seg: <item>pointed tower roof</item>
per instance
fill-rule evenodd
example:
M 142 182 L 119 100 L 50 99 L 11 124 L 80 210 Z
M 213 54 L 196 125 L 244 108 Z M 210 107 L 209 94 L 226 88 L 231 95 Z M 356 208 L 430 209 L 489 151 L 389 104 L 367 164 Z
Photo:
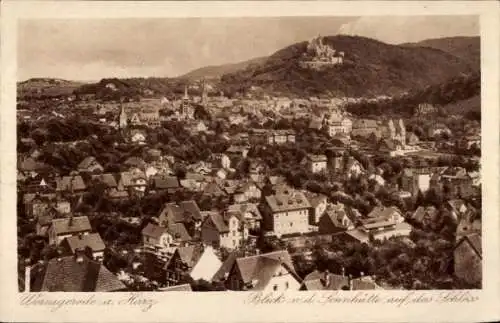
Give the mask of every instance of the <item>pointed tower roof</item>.
M 186 100 L 189 99 L 187 85 L 185 85 L 184 92 L 184 97 L 182 97 Z

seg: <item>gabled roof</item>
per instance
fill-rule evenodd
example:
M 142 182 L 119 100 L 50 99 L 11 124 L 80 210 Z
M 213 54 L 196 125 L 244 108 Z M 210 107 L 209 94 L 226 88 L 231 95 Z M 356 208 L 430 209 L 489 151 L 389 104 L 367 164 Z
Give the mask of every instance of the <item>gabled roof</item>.
M 193 239 L 192 238 L 188 232 L 184 223 L 172 223 L 174 224 L 170 224 L 167 230 L 173 237 L 176 241 L 185 242 L 190 241 Z
M 205 221 L 210 221 L 214 226 L 219 233 L 225 233 L 229 232 L 229 228 L 225 219 L 223 215 L 218 212 L 211 212 L 208 216 Z
M 72 236 L 66 238 L 67 243 L 73 254 L 77 250 L 83 250 L 87 247 L 91 248 L 93 252 L 103 251 L 106 247 L 99 233 L 89 233 L 91 234 Z
M 167 231 L 166 228 L 160 226 L 152 223 L 148 223 L 143 229 L 141 232 L 143 236 L 147 236 L 156 239 L 160 238 L 163 234 Z
M 80 170 L 84 170 L 90 167 L 93 163 L 97 163 L 97 161 L 95 157 L 91 156 L 88 156 L 90 157 L 86 157 L 82 162 L 81 161 L 77 168 Z
M 69 257 L 55 258 L 49 260 L 47 264 L 42 265 L 38 268 L 32 270 L 32 285 L 31 291 L 36 292 L 106 292 L 125 290 L 126 286 L 104 266 L 99 262 L 91 260 L 87 256 L 82 256 L 82 261 L 78 262 L 75 256 L 67 256 Z
M 326 272 L 327 273 L 321 273 L 316 270 L 306 276 L 303 281 L 303 285 L 305 286 L 308 291 L 315 290 L 340 290 L 344 287 L 349 287 L 349 281 L 348 277 L 334 274 Z
M 278 267 L 283 265 L 289 270 L 291 274 L 297 277 L 294 268 L 293 263 L 289 254 L 286 250 L 282 250 L 269 253 L 246 257 L 236 259 L 234 265 L 237 267 L 242 279 L 245 284 L 252 283 L 255 290 L 259 290 L 264 288 L 272 277 Z
M 178 247 L 175 252 L 178 253 L 182 262 L 186 264 L 189 268 L 193 268 L 201 257 L 203 252 L 202 248 L 199 246 L 195 246 L 192 245 L 188 246 Z
M 87 188 L 81 176 L 77 175 L 73 176 L 65 176 L 56 180 L 57 188 L 56 186 L 56 191 L 81 191 L 86 189 Z
M 177 204 L 173 203 L 167 203 L 161 213 L 171 211 L 173 215 L 173 223 L 179 222 L 183 222 L 187 220 L 186 216 L 191 216 L 198 221 L 202 219 L 200 210 L 196 202 L 192 200 L 184 201 Z
M 229 206 L 227 210 L 229 212 L 239 212 L 244 215 L 245 213 L 249 213 L 253 214 L 253 218 L 258 220 L 262 219 L 262 216 L 259 210 L 257 205 L 253 203 L 243 203 L 241 204 L 234 204 Z
M 466 244 L 470 245 L 470 246 L 477 255 L 482 259 L 482 239 L 481 235 L 477 233 L 473 233 L 473 234 L 466 235 L 461 238 L 457 243 L 455 247 L 455 251 L 461 244 L 467 243 Z
M 142 169 L 146 167 L 146 163 L 142 158 L 136 157 L 129 157 L 124 163 L 125 165 L 134 167 L 141 168 Z
M 136 185 L 136 181 L 141 180 L 146 180 L 146 175 L 141 171 L 139 171 L 135 170 L 137 171 L 126 172 L 122 172 L 121 175 L 121 181 L 124 187 L 132 186 Z
M 116 179 L 114 175 L 110 173 L 108 173 L 104 174 L 92 175 L 91 178 L 93 181 L 95 180 L 99 181 L 104 184 L 105 184 L 107 188 L 117 187 L 117 183 Z
M 424 219 L 426 215 L 430 216 L 433 220 L 439 211 L 433 206 L 424 207 L 420 205 L 414 213 L 412 218 L 417 221 L 421 223 Z
M 366 216 L 369 218 L 388 218 L 392 216 L 392 215 L 396 213 L 400 215 L 402 215 L 400 211 L 397 207 L 393 206 L 387 207 L 383 206 L 380 206 L 373 208 L 371 212 Z
M 56 235 L 62 235 L 83 232 L 91 232 L 92 228 L 89 220 L 87 216 L 81 216 L 79 217 L 74 217 L 54 219 L 52 221 L 52 225 L 54 228 Z

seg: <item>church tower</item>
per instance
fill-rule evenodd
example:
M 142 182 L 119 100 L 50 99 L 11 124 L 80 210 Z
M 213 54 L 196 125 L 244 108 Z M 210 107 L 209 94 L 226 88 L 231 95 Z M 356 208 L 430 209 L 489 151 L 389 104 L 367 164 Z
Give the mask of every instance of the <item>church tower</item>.
M 119 125 L 120 129 L 123 129 L 127 127 L 128 119 L 127 114 L 123 105 L 121 105 L 121 108 L 119 118 Z
M 201 89 L 201 104 L 203 105 L 207 104 L 208 100 L 208 95 L 207 90 L 206 83 L 205 79 L 202 80 Z

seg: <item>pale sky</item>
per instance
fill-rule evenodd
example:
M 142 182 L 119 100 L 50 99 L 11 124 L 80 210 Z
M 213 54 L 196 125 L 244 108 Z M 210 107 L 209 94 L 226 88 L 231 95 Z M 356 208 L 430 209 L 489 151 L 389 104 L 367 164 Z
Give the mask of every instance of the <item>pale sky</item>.
M 237 62 L 270 54 L 293 43 L 307 40 L 318 35 L 352 34 L 374 38 L 387 43 L 417 42 L 424 39 L 455 36 L 479 36 L 479 24 L 476 16 L 445 16 L 393 17 L 303 17 L 259 18 L 192 18 L 130 19 L 30 20 L 20 21 L 18 32 L 18 69 L 19 81 L 34 77 L 51 77 L 75 80 L 97 80 L 107 77 L 171 77 L 181 75 L 199 67 Z

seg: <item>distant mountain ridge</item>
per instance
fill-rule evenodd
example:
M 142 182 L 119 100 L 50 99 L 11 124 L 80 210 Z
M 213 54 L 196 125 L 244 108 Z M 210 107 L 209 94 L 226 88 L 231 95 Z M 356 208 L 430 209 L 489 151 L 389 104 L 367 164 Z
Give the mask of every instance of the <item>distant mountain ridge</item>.
M 472 64 L 473 67 L 478 70 L 480 69 L 480 36 L 475 36 L 467 37 L 451 37 L 431 39 L 424 40 L 416 43 L 409 43 L 401 44 L 402 46 L 423 47 L 428 47 L 441 50 L 451 54 Z
M 223 74 L 235 72 L 239 70 L 244 69 L 253 64 L 259 64 L 264 62 L 268 57 L 258 57 L 252 59 L 236 63 L 225 64 L 221 65 L 214 65 L 202 67 L 191 71 L 179 77 L 180 78 L 184 78 L 192 80 L 197 80 L 205 78 L 210 79 L 220 78 Z
M 252 92 L 259 92 L 263 94 L 303 97 L 320 95 L 362 97 L 381 95 L 395 95 L 445 82 L 452 78 L 462 75 L 468 75 L 479 72 L 480 50 L 479 37 L 458 37 L 426 40 L 418 43 L 391 45 L 366 37 L 338 35 L 323 37 L 324 43 L 334 49 L 345 53 L 344 63 L 319 70 L 304 69 L 303 63 L 308 41 L 296 43 L 282 49 L 267 57 L 260 57 L 238 63 L 204 67 L 190 72 L 180 77 L 174 78 L 161 77 L 120 79 L 116 78 L 106 78 L 94 83 L 87 83 L 45 78 L 33 79 L 18 83 L 18 95 L 29 97 L 35 95 L 54 96 L 72 94 L 95 94 L 97 98 L 110 99 L 125 96 L 176 96 L 183 92 L 184 86 L 203 78 L 209 79 L 216 92 L 222 91 L 230 96 Z M 114 84 L 116 89 L 109 89 L 108 83 Z
M 221 79 L 223 87 L 229 92 L 246 92 L 252 87 L 259 87 L 264 92 L 279 95 L 285 95 L 289 94 L 299 96 L 319 95 L 324 94 L 338 96 L 368 96 L 397 94 L 416 88 L 420 88 L 433 84 L 438 84 L 458 75 L 474 73 L 476 69 L 463 59 L 441 50 L 429 47 L 391 45 L 366 37 L 337 35 L 324 37 L 323 42 L 335 49 L 345 53 L 344 63 L 319 71 L 301 68 L 301 64 L 308 42 L 300 42 L 282 49 L 273 54 L 263 63 L 232 73 L 225 74 Z

